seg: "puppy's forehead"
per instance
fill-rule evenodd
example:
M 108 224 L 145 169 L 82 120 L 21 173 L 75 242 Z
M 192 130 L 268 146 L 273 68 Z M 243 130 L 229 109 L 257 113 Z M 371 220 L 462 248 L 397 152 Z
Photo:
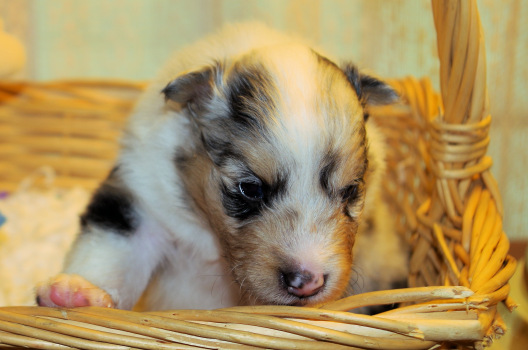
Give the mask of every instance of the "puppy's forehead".
M 344 74 L 334 63 L 307 47 L 300 45 L 285 45 L 265 48 L 254 51 L 240 59 L 235 66 L 232 76 L 231 104 L 237 118 L 250 118 L 256 132 L 250 135 L 241 135 L 240 143 L 245 143 L 246 136 L 259 143 L 259 148 L 243 147 L 242 151 L 257 167 L 261 164 L 264 172 L 271 172 L 282 164 L 296 163 L 303 168 L 310 167 L 314 169 L 321 168 L 321 162 L 331 155 L 333 159 L 340 157 L 351 161 L 352 169 L 359 177 L 363 171 L 364 139 L 363 113 L 356 94 Z M 354 171 L 354 163 L 362 164 Z
M 273 82 L 276 93 L 280 102 L 280 122 L 291 121 L 305 126 L 313 126 L 315 122 L 325 127 L 328 121 L 347 123 L 354 121 L 353 117 L 360 109 L 358 98 L 343 72 L 331 61 L 320 55 L 307 46 L 294 45 L 278 45 L 254 51 L 249 57 L 260 65 Z M 302 122 L 308 122 L 307 125 L 303 125 Z

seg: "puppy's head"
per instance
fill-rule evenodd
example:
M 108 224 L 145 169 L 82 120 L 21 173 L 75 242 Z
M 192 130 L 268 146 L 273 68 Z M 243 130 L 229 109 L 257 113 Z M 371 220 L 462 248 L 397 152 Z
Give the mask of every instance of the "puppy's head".
M 369 181 L 367 140 L 364 105 L 370 103 L 385 103 L 395 98 L 394 92 L 379 80 L 359 74 L 352 64 L 342 69 L 310 49 L 302 46 L 277 46 L 255 51 L 178 77 L 163 90 L 169 107 L 183 112 L 191 122 L 195 142 L 177 150 L 175 162 L 185 186 L 197 209 L 203 212 L 218 235 L 233 275 L 249 303 L 268 304 L 313 305 L 340 297 L 348 283 L 352 260 L 352 249 Z

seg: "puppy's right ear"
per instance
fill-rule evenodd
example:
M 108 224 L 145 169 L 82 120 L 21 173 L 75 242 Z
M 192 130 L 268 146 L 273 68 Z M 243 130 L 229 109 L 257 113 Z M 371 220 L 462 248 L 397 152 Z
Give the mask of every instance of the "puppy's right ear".
M 374 77 L 360 73 L 358 69 L 355 65 L 349 63 L 344 66 L 343 70 L 350 83 L 354 88 L 360 101 L 364 106 L 369 105 L 386 105 L 394 103 L 398 101 L 399 97 L 394 89 L 384 82 Z
M 169 83 L 162 91 L 165 97 L 166 102 L 173 101 L 183 106 L 187 107 L 192 111 L 197 112 L 204 107 L 206 103 L 212 99 L 214 95 L 214 88 L 215 82 L 219 74 L 219 66 L 204 67 L 203 69 L 182 74 Z

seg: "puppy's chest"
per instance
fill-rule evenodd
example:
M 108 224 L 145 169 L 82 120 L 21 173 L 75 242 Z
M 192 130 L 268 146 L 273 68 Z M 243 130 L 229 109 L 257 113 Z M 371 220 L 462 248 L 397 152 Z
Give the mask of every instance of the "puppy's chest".
M 152 303 L 148 309 L 160 309 L 183 308 L 209 309 L 233 306 L 238 304 L 239 297 L 238 288 L 234 285 L 231 273 L 219 251 L 213 252 L 209 249 L 202 250 L 195 246 L 181 243 L 174 245 L 170 252 L 166 254 L 164 261 L 153 278 L 147 292 Z

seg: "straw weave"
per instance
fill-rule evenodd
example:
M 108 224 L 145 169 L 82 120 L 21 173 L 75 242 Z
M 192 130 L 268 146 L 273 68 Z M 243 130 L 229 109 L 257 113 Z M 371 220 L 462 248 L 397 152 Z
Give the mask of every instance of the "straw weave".
M 57 185 L 64 187 L 79 185 L 93 190 L 113 164 L 117 150 L 117 142 L 125 120 L 143 86 L 139 83 L 112 81 L 65 81 L 48 83 L 16 83 L 0 82 L 0 170 L 0 190 L 14 190 L 22 179 L 42 166 L 52 166 L 57 172 Z
M 398 233 L 408 241 L 411 249 L 409 288 L 356 295 L 315 308 L 300 308 L 284 306 L 239 307 L 209 311 L 183 310 L 145 313 L 99 308 L 81 308 L 66 310 L 31 307 L 0 307 L 0 348 L 10 345 L 48 349 L 133 349 L 386 349 L 482 348 L 506 330 L 496 305 L 503 301 L 511 311 L 516 305 L 508 297 L 508 282 L 515 269 L 515 259 L 508 255 L 509 242 L 502 228 L 503 208 L 497 186 L 489 170 L 493 161 L 486 155 L 491 118 L 488 114 L 484 49 L 480 21 L 475 1 L 433 0 L 433 8 L 440 61 L 441 94 L 434 92 L 428 79 L 408 78 L 389 82 L 404 96 L 402 105 L 371 109 L 371 118 L 383 128 L 389 145 L 388 166 L 384 192 L 398 223 Z M 0 84 L 0 189 L 13 190 L 18 181 L 40 165 L 53 165 L 59 172 L 59 186 L 70 186 L 78 183 L 91 189 L 106 175 L 115 156 L 117 139 L 125 118 L 143 85 L 126 82 L 61 82 L 45 84 Z M 399 308 L 373 316 L 357 315 L 346 311 L 362 306 L 401 303 Z

